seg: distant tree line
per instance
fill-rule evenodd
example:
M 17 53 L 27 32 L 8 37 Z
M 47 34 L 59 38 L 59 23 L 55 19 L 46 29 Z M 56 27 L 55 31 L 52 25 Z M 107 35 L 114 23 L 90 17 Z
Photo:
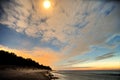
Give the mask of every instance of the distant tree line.
M 3 68 L 26 68 L 39 69 L 52 70 L 49 66 L 45 66 L 41 64 L 41 65 L 37 62 L 33 60 L 30 58 L 26 58 L 26 59 L 22 57 L 18 56 L 13 53 L 8 52 L 3 50 L 0 50 L 0 67 L 3 66 L 5 67 Z

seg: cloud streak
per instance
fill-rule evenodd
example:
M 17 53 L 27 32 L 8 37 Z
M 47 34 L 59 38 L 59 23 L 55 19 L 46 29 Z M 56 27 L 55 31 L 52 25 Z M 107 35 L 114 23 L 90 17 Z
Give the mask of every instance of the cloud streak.
M 114 52 L 110 53 L 108 53 L 101 56 L 96 57 L 95 61 L 96 60 L 101 60 L 110 58 L 115 56 Z

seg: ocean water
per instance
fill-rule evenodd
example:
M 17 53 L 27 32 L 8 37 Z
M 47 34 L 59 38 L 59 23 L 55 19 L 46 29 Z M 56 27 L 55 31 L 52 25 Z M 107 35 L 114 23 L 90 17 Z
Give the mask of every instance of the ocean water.
M 75 71 L 71 70 L 63 71 L 65 70 L 61 71 L 56 71 L 52 73 L 57 77 L 58 77 L 60 78 L 55 80 L 120 80 L 120 71 L 81 71 L 77 70 Z

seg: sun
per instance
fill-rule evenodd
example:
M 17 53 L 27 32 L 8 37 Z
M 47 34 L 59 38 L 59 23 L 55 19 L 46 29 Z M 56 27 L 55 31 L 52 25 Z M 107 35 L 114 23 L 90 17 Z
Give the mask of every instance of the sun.
M 52 3 L 48 0 L 44 0 L 43 4 L 44 8 L 48 9 L 49 7 L 50 9 L 51 4 Z

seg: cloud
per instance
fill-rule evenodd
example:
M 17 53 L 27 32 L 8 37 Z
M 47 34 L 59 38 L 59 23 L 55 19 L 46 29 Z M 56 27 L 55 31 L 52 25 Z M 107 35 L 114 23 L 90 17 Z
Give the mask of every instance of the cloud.
M 45 57 L 54 58 L 57 60 L 57 58 L 59 59 L 58 55 L 61 55 L 66 60 L 67 60 L 72 57 L 74 57 L 78 55 L 84 54 L 91 51 L 90 46 L 104 44 L 104 41 L 109 38 L 109 36 L 120 32 L 119 24 L 120 18 L 119 20 L 120 13 L 119 9 L 119 5 L 113 2 L 97 1 L 93 1 L 73 0 L 51 0 L 52 2 L 52 6 L 49 11 L 48 9 L 47 12 L 42 6 L 42 1 L 44 0 L 27 0 L 23 1 L 19 0 L 9 0 L 9 2 L 3 3 L 0 6 L 0 24 L 2 24 L 6 25 L 19 33 L 20 33 L 39 40 L 40 44 L 47 45 L 45 49 L 39 48 L 36 49 L 36 44 L 33 48 L 37 50 L 33 51 L 35 50 L 31 51 L 37 55 L 38 55 L 39 51 L 43 51 L 44 55 L 42 54 L 45 59 L 44 60 L 46 61 Z M 51 49 L 49 54 L 49 48 L 52 48 L 50 47 L 55 47 L 52 53 Z M 56 54 L 55 50 L 56 49 L 56 47 L 59 52 Z M 48 64 L 55 62 L 51 60 Z M 50 56 L 53 54 L 57 55 L 57 56 Z M 24 44 L 29 46 L 29 43 Z M 79 63 L 82 60 L 78 60 Z M 46 65 L 47 63 L 48 62 L 44 62 Z M 40 59 L 36 58 L 34 58 L 38 60 Z
M 60 31 L 62 31 L 61 29 L 59 30 L 55 28 L 51 28 L 54 27 L 58 26 L 56 25 L 57 26 L 51 25 L 51 23 L 49 21 L 49 16 L 45 15 L 43 11 L 41 9 L 39 5 L 43 2 L 41 2 L 32 0 L 30 1 L 31 0 L 27 0 L 23 2 L 22 2 L 19 0 L 15 0 L 12 2 L 7 3 L 7 5 L 2 6 L 5 12 L 5 14 L 3 15 L 1 20 L 0 23 L 8 25 L 8 27 L 15 29 L 18 33 L 19 32 L 27 34 L 28 36 L 35 37 L 41 37 L 43 41 L 48 41 L 55 37 L 58 40 L 62 42 L 64 41 L 63 39 L 65 38 L 64 34 L 60 34 L 63 33 Z M 50 19 L 52 19 L 51 17 Z M 17 5 L 18 4 L 20 5 Z M 59 37 L 60 36 L 62 37 Z
M 89 23 L 87 22 L 91 22 L 91 17 L 89 16 L 95 16 L 98 14 L 93 14 L 93 12 L 92 12 L 96 6 L 97 5 L 93 5 L 94 1 L 92 2 L 86 1 L 82 1 L 76 0 L 78 1 L 72 1 L 72 0 L 68 2 L 67 0 L 59 2 L 60 1 L 55 1 L 53 0 L 53 4 L 54 3 L 58 4 L 53 7 L 53 12 L 50 12 L 52 14 L 47 14 L 48 12 L 44 11 L 44 10 L 41 5 L 42 5 L 42 1 L 27 0 L 23 2 L 19 0 L 14 0 L 12 1 L 7 3 L 7 5 L 2 6 L 5 13 L 2 18 L 0 22 L 0 23 L 8 25 L 8 27 L 15 29 L 18 32 L 24 33 L 28 35 L 29 36 L 35 37 L 39 37 L 43 39 L 40 40 L 47 42 L 54 38 L 62 43 L 64 43 L 68 42 L 71 38 L 67 37 L 70 36 L 65 33 L 70 33 L 74 36 L 75 36 L 74 33 L 79 32 L 81 29 L 78 28 L 88 27 Z M 104 11 L 109 11 L 110 8 L 111 13 L 111 5 L 114 5 L 111 3 L 112 4 L 107 3 L 109 4 L 103 7 Z M 67 5 L 64 4 L 68 3 L 67 4 Z M 60 10 L 63 9 L 63 11 Z M 98 5 L 97 7 L 99 7 Z M 93 8 L 90 8 L 91 7 Z M 71 25 L 73 26 L 70 26 Z M 64 32 L 65 31 L 67 32 Z M 78 34 L 79 36 L 79 33 Z
M 93 69 L 94 71 L 94 67 L 86 66 L 82 66 L 84 67 L 65 67 L 61 70 L 92 70 Z
M 69 60 L 68 63 L 76 63 L 77 62 L 78 63 L 85 62 L 89 59 L 85 59 L 81 60 Z
M 113 36 L 109 38 L 106 42 L 108 45 L 116 45 L 120 44 L 120 34 L 114 34 Z
M 110 58 L 115 56 L 114 52 L 110 53 L 108 53 L 101 56 L 96 57 L 95 60 L 101 60 Z
M 80 63 L 78 64 L 83 63 L 87 61 L 88 61 L 88 59 L 84 59 L 74 60 L 70 59 L 68 60 L 62 62 L 64 63 L 60 64 L 57 65 L 64 67 L 69 67 L 73 65 L 73 64 L 77 64 Z
M 119 29 L 120 31 L 118 24 L 119 26 L 119 18 L 118 20 L 119 13 L 118 15 L 119 10 L 119 6 L 117 4 L 111 3 L 95 2 L 96 5 L 93 5 L 94 1 L 90 3 L 89 4 L 89 8 L 84 7 L 86 8 L 85 11 L 83 11 L 88 13 L 85 16 L 85 12 L 84 15 L 85 17 L 84 18 L 79 20 L 80 23 L 80 20 L 83 20 L 84 23 L 85 21 L 89 22 L 84 28 L 80 29 L 77 28 L 76 31 L 77 34 L 80 34 L 75 36 L 77 37 L 72 37 L 71 41 L 71 45 L 73 42 L 72 50 L 70 47 L 69 54 L 70 52 L 71 56 L 74 56 L 80 54 L 86 53 L 86 52 L 90 51 L 89 47 L 92 45 L 97 45 L 104 44 L 105 40 L 109 38 L 109 36 L 120 32 Z M 113 7 L 114 7 L 114 11 L 113 9 L 108 16 L 103 16 L 105 15 L 102 11 L 106 12 L 108 10 Z M 79 14 L 78 18 L 80 18 L 81 15 Z M 74 20 L 73 24 L 75 22 Z

